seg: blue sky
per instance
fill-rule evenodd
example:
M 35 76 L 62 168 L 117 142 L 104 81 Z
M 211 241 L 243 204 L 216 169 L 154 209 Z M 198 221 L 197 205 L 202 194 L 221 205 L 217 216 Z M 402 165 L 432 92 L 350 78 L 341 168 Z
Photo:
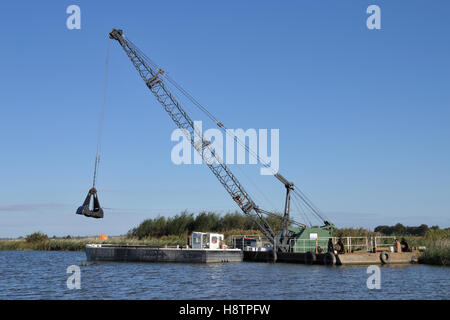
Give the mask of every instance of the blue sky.
M 0 23 L 2 34 L 0 93 L 0 237 L 16 237 L 40 230 L 50 235 L 72 235 L 123 234 L 146 218 L 161 215 L 171 216 L 185 209 L 192 211 L 211 210 L 224 213 L 238 209 L 206 166 L 175 166 L 169 158 L 174 143 L 169 140 L 175 126 L 145 86 L 121 48 L 106 37 L 113 27 L 124 29 L 125 34 L 230 128 L 280 128 L 280 173 L 296 183 L 338 227 L 351 226 L 371 227 L 400 222 L 407 225 L 427 224 L 448 227 L 450 220 L 450 52 L 448 15 L 450 4 L 446 1 L 151 1 L 120 2 L 100 1 L 50 1 L 42 2 L 2 1 L 0 5 Z M 101 102 L 105 56 L 108 41 L 111 41 L 102 159 L 98 180 L 99 197 L 107 212 L 101 221 L 74 215 L 91 184 L 96 145 L 99 107 Z M 261 206 L 270 209 L 282 209 L 284 188 L 275 178 L 258 174 L 259 166 L 230 166 Z M 67 30 L 66 7 L 75 3 L 81 7 L 81 30 Z M 373 3 L 381 7 L 381 30 L 368 30 L 366 8 Z M 257 189 L 270 197 L 269 204 Z

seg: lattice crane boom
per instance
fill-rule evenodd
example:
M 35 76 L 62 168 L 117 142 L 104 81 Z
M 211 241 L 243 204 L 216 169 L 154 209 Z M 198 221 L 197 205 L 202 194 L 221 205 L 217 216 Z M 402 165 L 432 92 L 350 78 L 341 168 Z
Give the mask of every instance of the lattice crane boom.
M 182 130 L 193 146 L 197 150 L 204 160 L 206 164 L 236 203 L 245 214 L 251 216 L 259 229 L 270 242 L 280 251 L 285 251 L 284 247 L 275 240 L 277 236 L 263 215 L 269 212 L 258 207 L 236 177 L 214 151 L 209 142 L 204 139 L 201 132 L 197 130 L 192 120 L 168 89 L 162 78 L 164 71 L 155 68 L 150 65 L 138 48 L 124 37 L 122 30 L 114 29 L 108 36 L 112 39 L 117 40 L 125 52 L 147 86 L 177 126 Z

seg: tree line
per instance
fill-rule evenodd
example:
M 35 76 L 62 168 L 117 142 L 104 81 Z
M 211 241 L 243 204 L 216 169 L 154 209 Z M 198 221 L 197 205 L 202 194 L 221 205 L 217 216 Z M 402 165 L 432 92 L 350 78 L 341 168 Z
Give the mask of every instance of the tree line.
M 225 232 L 233 230 L 258 230 L 257 226 L 251 217 L 238 212 L 230 213 L 222 215 L 212 212 L 201 212 L 196 215 L 186 212 L 168 218 L 161 216 L 151 219 L 146 219 L 138 226 L 130 230 L 127 235 L 130 237 L 135 237 L 140 239 L 144 238 L 168 236 L 175 235 L 180 236 L 192 233 L 193 231 L 206 232 Z M 281 228 L 281 219 L 272 216 L 265 218 L 277 233 Z
M 128 237 L 141 239 L 146 238 L 153 238 L 165 236 L 181 236 L 189 234 L 194 231 L 205 232 L 219 232 L 224 233 L 234 230 L 260 231 L 251 217 L 240 212 L 228 213 L 223 215 L 213 212 L 201 212 L 196 215 L 185 211 L 172 217 L 159 216 L 155 218 L 147 219 L 127 233 Z M 425 223 L 419 226 L 405 226 L 399 223 L 393 226 L 381 225 L 376 227 L 373 231 L 361 228 L 357 229 L 351 228 L 337 229 L 334 236 L 369 236 L 375 233 L 380 235 L 413 236 L 424 236 L 431 233 L 436 234 L 439 232 L 448 234 L 450 229 L 441 229 L 437 226 L 428 227 Z M 274 231 L 278 233 L 282 225 L 281 218 L 270 216 L 265 218 L 269 223 Z
M 430 231 L 436 231 L 441 230 L 439 226 L 435 226 L 429 227 L 425 224 L 421 224 L 420 226 L 405 226 L 400 223 L 398 223 L 393 226 L 382 225 L 375 228 L 374 231 L 380 233 L 384 235 L 393 235 L 416 236 L 424 236 Z M 448 230 L 449 228 L 442 230 Z

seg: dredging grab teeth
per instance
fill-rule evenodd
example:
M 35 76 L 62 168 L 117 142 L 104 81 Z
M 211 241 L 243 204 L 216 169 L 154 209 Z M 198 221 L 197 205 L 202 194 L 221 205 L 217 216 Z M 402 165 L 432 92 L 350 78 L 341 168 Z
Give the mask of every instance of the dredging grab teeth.
M 97 191 L 95 188 L 91 188 L 89 191 L 87 196 L 82 206 L 81 206 L 77 209 L 76 214 L 78 214 L 83 215 L 87 217 L 98 218 L 103 218 L 104 215 L 103 210 L 100 206 L 99 199 L 98 201 Z M 92 209 L 90 208 L 91 198 L 93 202 L 93 206 Z

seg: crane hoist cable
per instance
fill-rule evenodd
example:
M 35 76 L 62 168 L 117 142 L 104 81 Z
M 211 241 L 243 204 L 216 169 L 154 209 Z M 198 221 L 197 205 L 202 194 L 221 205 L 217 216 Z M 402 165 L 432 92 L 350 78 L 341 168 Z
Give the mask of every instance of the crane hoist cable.
M 328 220 L 323 213 L 320 212 L 309 199 L 301 190 L 293 190 L 294 192 L 293 191 L 294 196 L 298 197 L 298 198 L 311 212 L 314 215 L 318 218 L 323 222 L 328 222 Z
M 295 196 L 291 199 L 297 209 L 299 213 L 303 215 L 304 218 L 306 223 L 308 223 L 311 228 L 312 224 L 306 213 L 306 212 L 301 201 L 297 201 L 297 199 L 295 195 L 293 195 Z
M 88 217 L 97 218 L 103 218 L 104 212 L 100 205 L 97 193 L 96 187 L 97 177 L 101 154 L 102 138 L 104 118 L 104 113 L 106 101 L 106 94 L 108 74 L 109 62 L 110 43 L 108 40 L 106 53 L 105 66 L 103 88 L 102 95 L 102 99 L 100 107 L 99 116 L 96 153 L 94 166 L 93 181 L 92 187 L 89 191 L 82 206 L 77 209 L 76 213 L 84 215 Z M 92 199 L 92 208 L 90 205 Z

